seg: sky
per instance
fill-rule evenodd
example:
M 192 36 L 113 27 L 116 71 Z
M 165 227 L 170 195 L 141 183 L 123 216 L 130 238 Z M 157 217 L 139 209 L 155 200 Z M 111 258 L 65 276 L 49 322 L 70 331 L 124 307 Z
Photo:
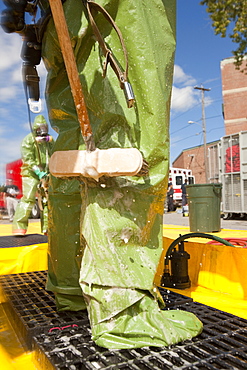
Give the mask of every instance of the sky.
M 175 58 L 170 125 L 170 165 L 184 149 L 203 144 L 201 91 L 193 87 L 203 87 L 211 90 L 205 92 L 205 110 L 207 142 L 211 142 L 220 138 L 225 135 L 222 113 L 222 95 L 220 63 L 223 59 L 231 57 L 235 46 L 229 38 L 222 38 L 214 33 L 213 27 L 205 6 L 201 6 L 199 0 L 177 0 L 177 44 Z M 20 56 L 22 40 L 18 33 L 6 34 L 0 26 L 0 48 L 1 52 L 0 65 L 0 184 L 5 184 L 5 169 L 6 163 L 11 162 L 21 157 L 20 151 L 21 141 L 30 131 L 28 117 L 28 112 L 22 80 L 22 60 Z M 41 80 L 40 87 L 42 102 L 42 113 L 48 121 L 48 116 L 45 105 L 44 95 L 46 72 L 42 63 L 37 69 Z M 56 138 L 56 134 L 51 128 L 49 133 Z M 0 7 L 1 12 L 5 7 L 1 0 Z M 36 115 L 31 114 L 32 121 Z M 197 122 L 192 124 L 187 123 L 190 121 Z

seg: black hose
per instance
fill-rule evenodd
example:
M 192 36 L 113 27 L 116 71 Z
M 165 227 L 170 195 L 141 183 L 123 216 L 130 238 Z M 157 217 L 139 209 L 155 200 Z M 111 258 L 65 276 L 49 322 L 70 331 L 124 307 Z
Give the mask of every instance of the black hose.
M 203 238 L 205 238 L 217 241 L 225 245 L 233 247 L 235 246 L 223 239 L 213 235 L 202 233 L 189 233 L 191 234 L 186 234 L 177 238 L 178 239 L 174 240 L 168 248 L 165 258 L 165 265 L 166 267 L 169 263 L 169 257 L 174 247 L 178 244 L 186 239 L 198 237 Z

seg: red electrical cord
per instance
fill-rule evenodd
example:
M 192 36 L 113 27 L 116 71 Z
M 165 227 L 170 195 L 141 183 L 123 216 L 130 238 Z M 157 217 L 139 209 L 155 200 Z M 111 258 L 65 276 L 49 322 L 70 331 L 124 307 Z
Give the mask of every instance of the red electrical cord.
M 79 326 L 75 324 L 71 324 L 73 325 L 69 325 L 62 327 L 54 327 L 49 329 L 49 333 L 53 331 L 54 330 L 60 330 L 60 331 L 70 327 L 72 328 L 77 327 Z
M 225 240 L 236 246 L 243 247 L 243 248 L 247 248 L 247 238 L 222 238 Z M 222 245 L 222 243 L 221 243 L 213 240 L 208 242 L 207 243 L 207 244 L 220 245 Z

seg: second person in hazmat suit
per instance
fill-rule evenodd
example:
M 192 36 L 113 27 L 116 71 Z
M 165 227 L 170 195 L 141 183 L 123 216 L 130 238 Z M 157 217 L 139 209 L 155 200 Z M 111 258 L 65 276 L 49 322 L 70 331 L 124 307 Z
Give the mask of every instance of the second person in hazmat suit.
M 48 133 L 48 125 L 43 115 L 37 115 L 34 121 L 33 128 L 33 132 L 27 135 L 23 140 L 21 146 L 21 151 L 23 164 L 21 170 L 23 189 L 23 195 L 17 207 L 13 221 L 12 230 L 13 235 L 22 236 L 26 234 L 28 226 L 28 220 L 35 202 L 35 198 L 40 182 L 45 179 L 48 174 L 48 165 L 49 159 L 52 153 L 53 139 Z M 41 231 L 46 234 L 47 233 L 48 211 L 46 202 L 43 202 L 43 210 L 41 213 Z

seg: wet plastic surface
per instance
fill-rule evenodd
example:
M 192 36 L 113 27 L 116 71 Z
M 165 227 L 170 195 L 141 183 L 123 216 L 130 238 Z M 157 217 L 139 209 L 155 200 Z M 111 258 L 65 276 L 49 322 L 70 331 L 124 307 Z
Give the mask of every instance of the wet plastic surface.
M 46 243 L 47 243 L 47 239 L 48 240 L 46 235 L 36 234 L 28 234 L 24 236 L 26 237 L 20 236 L 1 236 L 0 239 L 0 248 L 4 248 L 19 247 L 37 244 Z
M 5 305 L 5 311 L 10 317 L 18 336 L 22 338 L 22 342 L 29 348 L 33 343 L 34 357 L 39 369 L 56 369 L 60 370 L 71 369 L 91 369 L 124 370 L 131 369 L 135 370 L 180 369 L 193 370 L 209 369 L 213 370 L 220 369 L 247 369 L 247 320 L 235 316 L 199 303 L 193 302 L 191 298 L 160 288 L 161 293 L 166 303 L 167 308 L 180 309 L 194 313 L 204 323 L 204 330 L 198 337 L 170 347 L 147 347 L 128 350 L 108 350 L 98 346 L 91 340 L 91 332 L 86 311 L 57 313 L 53 293 L 45 292 L 46 271 L 1 276 L 0 281 L 4 294 L 8 301 Z

